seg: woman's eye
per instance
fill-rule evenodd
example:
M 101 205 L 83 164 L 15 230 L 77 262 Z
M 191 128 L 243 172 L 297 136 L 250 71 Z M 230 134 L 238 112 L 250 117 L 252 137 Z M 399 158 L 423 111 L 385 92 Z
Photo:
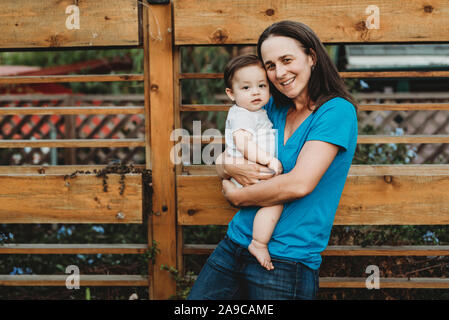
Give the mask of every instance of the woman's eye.
M 284 63 L 288 63 L 291 62 L 292 59 L 288 58 L 286 58 L 282 61 L 284 61 Z
M 269 70 L 273 70 L 275 66 L 273 65 L 275 64 L 270 64 L 266 66 L 266 69 Z

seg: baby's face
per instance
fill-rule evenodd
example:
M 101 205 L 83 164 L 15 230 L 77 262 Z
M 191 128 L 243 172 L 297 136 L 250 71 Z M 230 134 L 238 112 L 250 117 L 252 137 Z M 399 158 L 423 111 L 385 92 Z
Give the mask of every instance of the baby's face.
M 268 101 L 270 96 L 266 73 L 264 69 L 257 65 L 252 65 L 240 69 L 234 74 L 232 82 L 232 91 L 227 87 L 226 92 L 231 99 L 234 100 L 237 105 L 251 111 L 256 111 L 263 107 Z

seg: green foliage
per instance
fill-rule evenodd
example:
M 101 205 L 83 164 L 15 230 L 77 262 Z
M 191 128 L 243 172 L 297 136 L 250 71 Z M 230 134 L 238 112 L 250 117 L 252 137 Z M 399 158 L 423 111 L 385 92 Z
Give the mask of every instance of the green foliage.
M 161 270 L 164 270 L 170 273 L 170 276 L 175 280 L 176 284 L 176 293 L 169 298 L 172 300 L 185 300 L 190 292 L 192 286 L 194 282 L 193 272 L 187 272 L 186 275 L 181 275 L 179 271 L 175 268 L 171 266 L 161 265 Z

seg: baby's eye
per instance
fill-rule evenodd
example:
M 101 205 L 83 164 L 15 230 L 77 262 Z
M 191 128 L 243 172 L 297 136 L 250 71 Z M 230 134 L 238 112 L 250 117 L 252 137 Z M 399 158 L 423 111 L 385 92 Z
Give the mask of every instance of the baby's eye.
M 245 86 L 241 88 L 244 90 L 248 90 L 249 88 L 249 86 Z
M 260 84 L 259 87 L 261 88 L 265 88 L 266 86 L 266 84 Z

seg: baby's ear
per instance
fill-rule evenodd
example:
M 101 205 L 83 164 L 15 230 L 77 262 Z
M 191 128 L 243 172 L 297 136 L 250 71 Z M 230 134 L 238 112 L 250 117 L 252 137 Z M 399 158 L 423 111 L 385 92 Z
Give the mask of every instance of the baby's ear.
M 233 102 L 235 101 L 234 96 L 232 89 L 228 88 L 226 88 L 225 91 L 227 95 Z

